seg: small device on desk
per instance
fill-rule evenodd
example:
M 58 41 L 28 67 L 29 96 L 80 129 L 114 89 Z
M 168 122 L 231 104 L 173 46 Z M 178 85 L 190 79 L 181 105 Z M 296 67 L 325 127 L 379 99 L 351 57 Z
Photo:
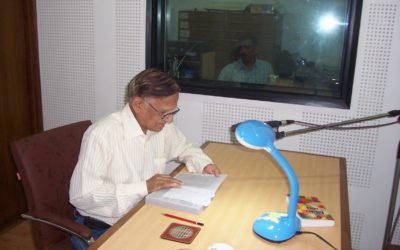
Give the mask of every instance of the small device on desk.
M 190 244 L 194 239 L 197 235 L 201 229 L 198 227 L 191 226 L 178 223 L 171 223 L 166 230 L 162 233 L 160 237 L 164 239 L 170 240 L 187 244 Z

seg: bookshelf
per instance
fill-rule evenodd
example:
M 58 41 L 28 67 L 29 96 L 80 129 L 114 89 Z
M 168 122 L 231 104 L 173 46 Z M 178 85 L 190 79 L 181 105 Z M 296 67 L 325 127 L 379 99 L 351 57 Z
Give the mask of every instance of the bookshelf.
M 258 40 L 258 53 L 260 58 L 269 61 L 273 66 L 275 62 L 275 55 L 279 50 L 281 42 L 282 30 L 282 22 L 283 16 L 280 14 L 258 13 L 247 13 L 231 11 L 220 11 L 210 10 L 208 11 L 179 11 L 178 26 L 178 39 L 182 41 L 200 41 L 208 44 L 215 50 L 215 73 L 218 74 L 223 67 L 237 58 L 235 51 L 240 37 L 248 33 L 255 35 Z

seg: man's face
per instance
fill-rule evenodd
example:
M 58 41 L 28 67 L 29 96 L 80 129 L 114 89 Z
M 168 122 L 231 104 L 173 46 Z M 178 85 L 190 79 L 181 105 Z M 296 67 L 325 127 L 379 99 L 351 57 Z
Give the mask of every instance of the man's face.
M 147 130 L 158 132 L 164 128 L 165 124 L 173 121 L 173 116 L 178 110 L 177 105 L 179 94 L 177 93 L 167 97 L 156 98 L 154 97 L 134 97 L 131 101 L 131 105 L 134 105 L 136 117 L 143 131 L 147 133 Z
M 252 61 L 255 57 L 255 49 L 253 44 L 251 40 L 250 39 L 246 39 L 241 42 L 239 46 L 240 46 L 239 54 L 243 62 L 247 62 Z

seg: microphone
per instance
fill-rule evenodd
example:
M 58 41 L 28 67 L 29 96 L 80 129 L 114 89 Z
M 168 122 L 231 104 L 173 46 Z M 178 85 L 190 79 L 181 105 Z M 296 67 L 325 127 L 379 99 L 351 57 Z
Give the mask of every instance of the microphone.
M 277 127 L 289 125 L 294 123 L 296 121 L 292 120 L 283 120 L 279 121 L 275 120 L 273 120 L 269 121 L 263 122 L 267 124 L 273 128 L 277 128 Z
M 265 121 L 264 123 L 269 125 L 270 127 L 275 129 L 281 126 L 284 126 L 292 124 L 296 121 L 294 120 L 282 120 L 278 121 L 276 120 L 273 120 L 269 121 Z M 231 132 L 235 132 L 235 131 L 237 127 L 240 123 L 238 123 L 231 125 L 231 129 L 230 127 Z
M 389 117 L 400 116 L 400 110 L 394 110 L 390 111 L 387 113 Z

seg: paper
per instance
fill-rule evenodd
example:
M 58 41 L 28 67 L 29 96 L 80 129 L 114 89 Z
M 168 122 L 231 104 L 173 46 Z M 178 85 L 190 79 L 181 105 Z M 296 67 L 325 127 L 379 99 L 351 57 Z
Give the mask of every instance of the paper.
M 188 202 L 205 206 L 207 206 L 210 204 L 211 200 L 214 196 L 214 192 L 207 190 L 199 188 L 190 187 L 190 186 L 186 187 L 184 186 L 181 188 L 172 188 L 167 191 L 163 196 L 163 197 L 172 199 L 183 200 Z
M 220 185 L 224 180 L 226 178 L 226 174 L 222 174 L 218 176 L 216 176 L 208 174 L 202 174 L 184 173 L 180 173 L 182 174 L 178 174 L 175 178 L 180 180 L 184 182 L 184 187 L 195 187 L 206 190 L 209 190 L 215 193 Z
M 184 182 L 182 188 L 176 188 L 164 189 L 150 194 L 146 196 L 145 201 L 147 203 L 183 211 L 196 214 L 200 213 L 206 207 L 211 203 L 219 187 L 226 177 L 228 175 L 221 175 L 217 176 L 206 174 L 180 173 L 174 177 Z

